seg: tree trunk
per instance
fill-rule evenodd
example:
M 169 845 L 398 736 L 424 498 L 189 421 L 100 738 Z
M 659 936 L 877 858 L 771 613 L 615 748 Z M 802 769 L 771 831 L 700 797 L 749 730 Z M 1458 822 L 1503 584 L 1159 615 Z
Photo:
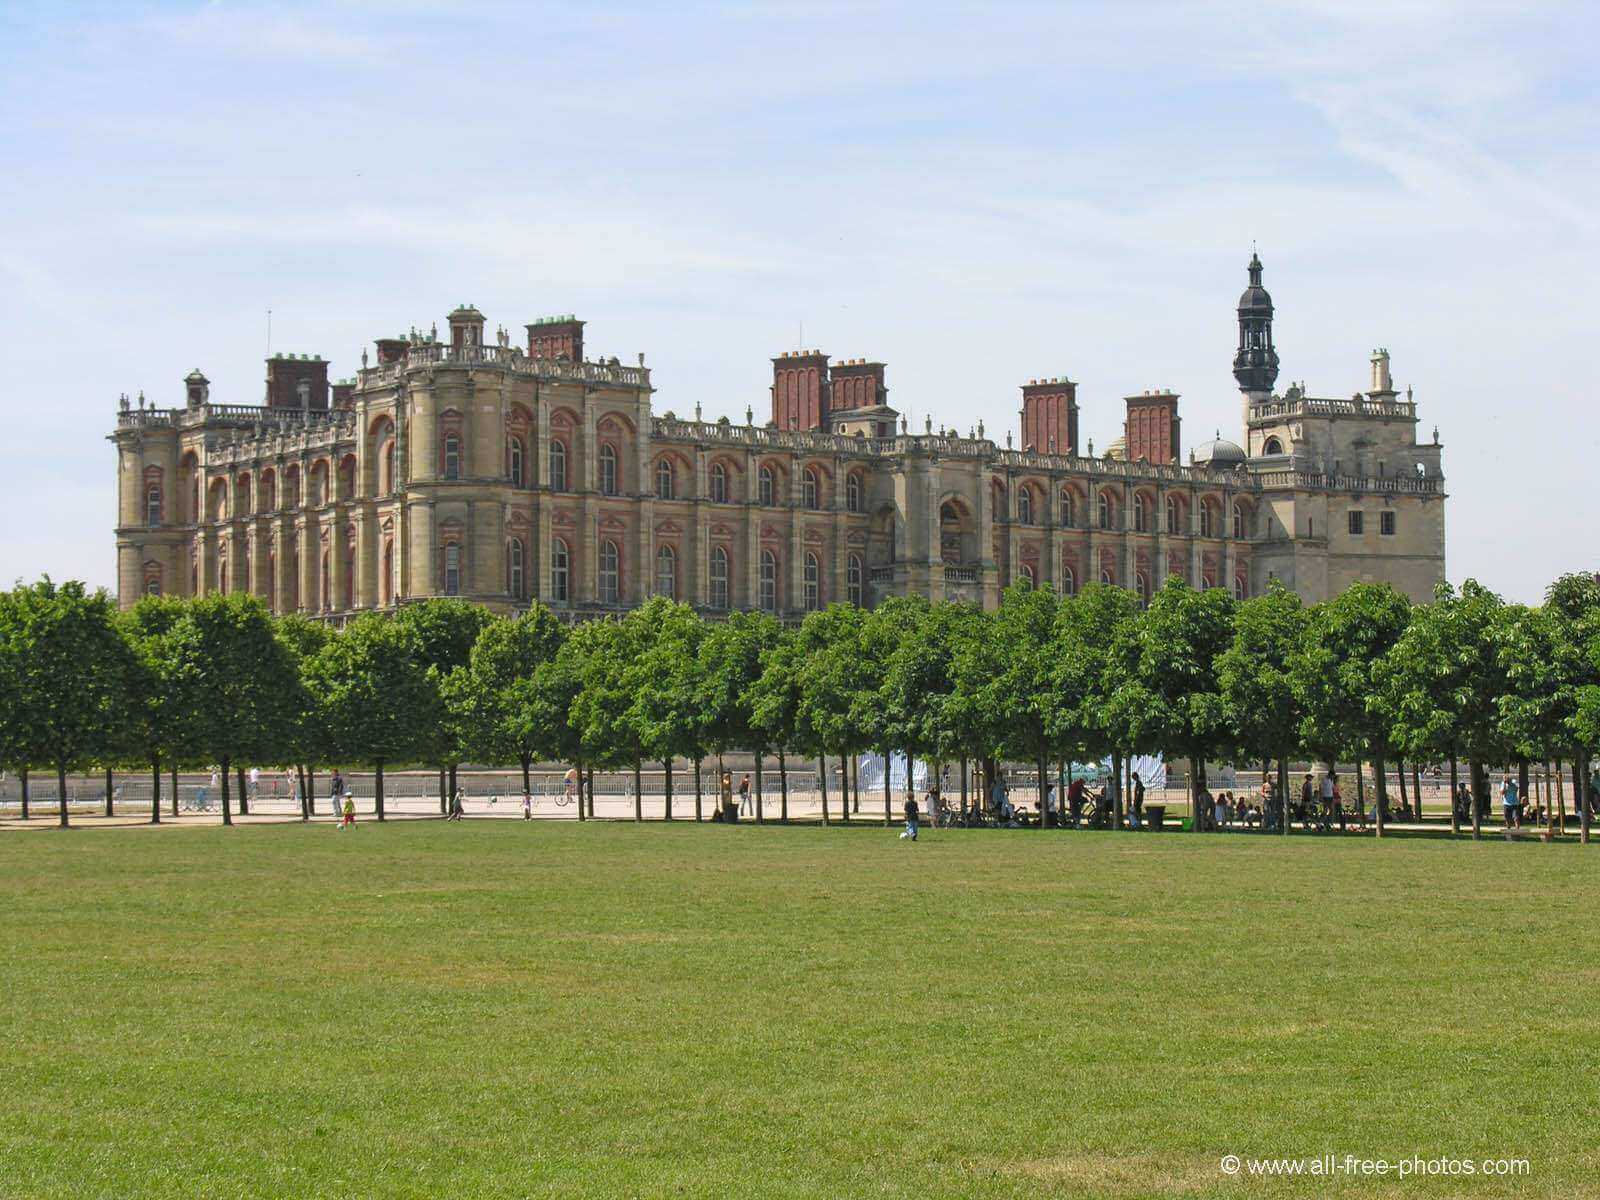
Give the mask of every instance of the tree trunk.
M 1412 790 L 1414 802 L 1414 809 L 1417 822 L 1421 823 L 1423 818 L 1422 793 L 1419 768 L 1414 760 L 1411 767 Z
M 1046 821 L 1047 775 L 1046 760 L 1042 752 L 1036 761 L 1037 781 L 1037 804 L 1041 830 L 1045 827 Z
M 19 768 L 21 820 L 28 820 L 30 815 L 29 806 L 30 802 L 29 789 L 29 768 L 25 764 Z
M 960 810 L 961 816 L 964 822 L 968 812 L 969 796 L 969 759 L 963 755 L 960 768 Z
M 1590 759 L 1587 750 L 1580 748 L 1575 757 L 1574 764 L 1578 778 L 1574 782 L 1574 796 L 1579 808 L 1580 844 L 1588 844 L 1590 840 L 1590 808 L 1593 799 L 1590 792 Z
M 1374 807 L 1375 811 L 1374 830 L 1375 837 L 1383 837 L 1384 831 L 1386 800 L 1386 769 L 1384 759 L 1380 756 L 1374 756 L 1373 763 L 1375 778 L 1375 792 Z
M 240 816 L 249 815 L 248 798 L 246 790 L 245 771 L 242 766 L 236 768 L 236 776 L 238 787 L 238 808 Z
M 1518 779 L 1519 789 L 1518 794 L 1521 805 L 1524 809 L 1528 802 L 1529 766 L 1527 759 L 1520 759 L 1518 765 Z M 1517 820 L 1519 827 L 1521 823 L 1520 809 Z
M 1458 760 L 1453 751 L 1448 760 L 1449 770 L 1449 786 L 1450 794 L 1449 801 L 1451 830 L 1452 834 L 1460 834 L 1458 795 Z
M 375 809 L 376 819 L 381 822 L 385 820 L 383 780 L 383 759 L 380 757 L 375 760 L 375 779 L 374 783 L 375 789 Z
M 523 791 L 525 796 L 531 796 L 531 752 L 523 749 L 519 754 L 522 772 Z
M 447 774 L 446 770 L 442 765 L 438 771 L 439 802 L 442 816 L 449 816 L 449 797 Z
M 221 761 L 220 779 L 222 814 L 222 821 L 225 826 L 233 825 L 229 789 L 229 760 L 225 758 Z
M 828 796 L 826 778 L 826 758 L 822 756 L 818 760 L 819 785 L 821 801 L 822 824 L 826 825 L 830 824 L 828 802 Z
M 1205 772 L 1204 763 L 1190 757 L 1190 805 L 1192 831 L 1198 831 L 1202 829 L 1206 818 L 1202 818 L 1200 796 L 1205 784 Z
M 892 827 L 892 819 L 891 770 L 891 752 L 885 749 L 883 753 L 884 762 L 883 781 L 884 809 L 884 821 L 885 827 Z
M 702 772 L 703 758 L 697 757 L 693 760 L 695 772 L 695 820 L 699 823 L 703 818 L 703 808 L 702 804 L 703 792 Z M 720 774 L 719 776 L 719 789 L 720 787 Z
M 64 761 L 58 761 L 57 766 L 59 821 L 60 827 L 67 828 L 69 824 L 66 783 L 66 769 Z
M 588 814 L 590 819 L 595 819 L 594 771 L 592 764 L 587 770 Z M 580 786 L 580 794 L 582 790 Z
M 634 760 L 635 810 L 635 822 L 642 822 L 642 760 L 636 756 Z
M 755 756 L 755 808 L 758 815 L 762 812 L 763 800 L 763 773 L 762 768 L 764 756 L 764 752 L 758 750 Z
M 1410 806 L 1407 792 L 1405 776 L 1405 767 L 1403 758 L 1397 758 L 1396 764 L 1397 770 L 1397 778 L 1400 795 L 1402 810 L 1409 810 Z
M 315 782 L 316 774 L 314 768 L 308 764 L 306 770 L 306 797 L 307 811 L 311 816 L 315 816 Z
M 788 823 L 788 797 L 786 759 L 784 751 L 780 749 L 778 753 L 778 759 L 780 771 L 780 822 Z M 762 814 L 758 808 L 757 818 L 759 823 L 762 819 Z
M 841 773 L 841 801 L 840 805 L 842 820 L 848 824 L 850 819 L 850 765 L 849 758 L 842 753 L 839 758 Z
M 672 759 L 663 759 L 664 773 L 664 819 L 672 821 L 673 777 Z
M 303 822 L 308 821 L 310 817 L 309 794 L 309 789 L 307 785 L 307 768 L 299 764 L 295 766 L 297 786 L 299 792 L 302 817 Z
M 450 796 L 453 798 L 456 794 L 458 790 L 458 783 L 457 764 L 451 763 L 448 768 L 448 783 Z
M 1484 792 L 1487 787 L 1487 770 L 1479 760 L 1473 758 L 1469 763 L 1469 774 L 1472 797 L 1471 819 L 1472 835 L 1475 841 L 1481 839 L 1481 828 L 1484 797 Z
M 152 754 L 151 762 L 152 766 L 152 794 L 150 823 L 158 825 L 161 821 L 160 798 L 161 786 L 160 754 Z
M 1278 793 L 1279 815 L 1281 823 L 1281 835 L 1286 836 L 1290 833 L 1289 772 L 1287 758 L 1280 755 L 1278 762 Z
M 859 756 L 853 753 L 850 757 L 851 793 L 852 812 L 859 815 L 861 800 L 859 778 Z
M 112 769 L 108 767 L 104 772 L 104 796 L 105 816 L 109 818 L 114 816 L 114 777 Z

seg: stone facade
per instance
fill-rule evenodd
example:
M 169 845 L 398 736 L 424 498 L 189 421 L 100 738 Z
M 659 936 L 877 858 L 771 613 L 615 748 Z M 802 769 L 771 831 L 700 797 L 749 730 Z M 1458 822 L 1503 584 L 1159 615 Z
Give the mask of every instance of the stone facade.
M 118 585 L 122 605 L 155 591 L 186 596 L 241 589 L 261 596 L 273 610 L 337 618 L 434 596 L 459 595 L 510 612 L 536 599 L 573 618 L 621 611 L 663 592 L 709 613 L 763 607 L 789 619 L 839 600 L 869 605 L 887 595 L 912 593 L 997 606 L 1003 586 L 1020 578 L 1068 592 L 1096 579 L 1150 593 L 1169 575 L 1251 596 L 1277 577 L 1314 602 L 1358 579 L 1388 580 L 1420 600 L 1444 577 L 1444 497 L 1439 443 L 1417 444 L 1415 403 L 1389 387 L 1387 352 L 1373 358 L 1373 390 L 1344 401 L 1247 390 L 1244 449 L 1220 439 L 1174 462 L 1178 397 L 1165 390 L 1127 399 L 1134 458 L 1078 454 L 1076 386 L 1063 378 L 1024 385 L 1023 426 L 1047 444 L 1003 449 L 977 431 L 909 431 L 889 403 L 883 365 L 802 352 L 774 359 L 773 421 L 765 426 L 654 415 L 647 368 L 582 357 L 583 323 L 567 316 L 527 325 L 527 347 L 512 347 L 503 330 L 487 345 L 482 314 L 467 305 L 448 315 L 449 332 L 379 339 L 376 362 L 349 381 L 326 383 L 326 363 L 313 356 L 270 359 L 265 405 L 214 404 L 198 370 L 185 379 L 182 408 L 122 405 L 113 441 L 119 458 Z

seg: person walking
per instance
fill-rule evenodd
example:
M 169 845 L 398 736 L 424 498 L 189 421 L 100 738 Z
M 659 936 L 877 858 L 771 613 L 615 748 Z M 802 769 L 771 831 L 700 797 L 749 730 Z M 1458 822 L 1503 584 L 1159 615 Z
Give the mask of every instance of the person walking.
M 355 807 L 352 793 L 346 792 L 343 799 L 343 817 L 336 829 L 342 829 L 346 827 L 353 827 L 355 823 Z
M 464 794 L 462 789 L 458 788 L 451 798 L 449 812 L 446 819 L 458 821 L 463 818 L 463 810 Z
M 916 841 L 918 836 L 919 808 L 914 794 L 907 796 L 904 805 L 904 809 L 906 820 L 906 826 L 899 838 Z
M 258 766 L 253 766 L 250 770 L 248 775 L 249 791 L 249 798 L 254 803 L 259 797 L 259 789 L 261 772 Z
M 1518 783 L 1508 772 L 1503 778 L 1501 786 L 1501 796 L 1504 826 L 1508 829 L 1520 827 L 1520 808 L 1518 796 Z
M 530 792 L 525 790 L 523 793 L 523 816 L 525 820 L 531 820 L 532 797 Z
M 724 821 L 733 807 L 733 784 L 730 772 L 724 771 L 721 775 L 719 785 L 719 802 L 717 808 L 717 818 Z
M 335 768 L 332 773 L 330 784 L 330 795 L 334 814 L 337 818 L 339 811 L 339 800 L 344 793 L 345 787 L 343 779 L 338 768 Z
M 1131 827 L 1136 830 L 1142 828 L 1144 811 L 1146 789 L 1139 772 L 1135 771 L 1132 775 L 1132 802 L 1130 811 Z
M 739 787 L 740 801 L 738 815 L 754 815 L 750 776 L 747 771 L 742 777 Z

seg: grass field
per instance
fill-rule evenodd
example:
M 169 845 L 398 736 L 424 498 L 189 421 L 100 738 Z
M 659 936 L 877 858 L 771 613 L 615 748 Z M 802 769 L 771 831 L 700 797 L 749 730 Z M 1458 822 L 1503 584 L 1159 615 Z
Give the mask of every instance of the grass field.
M 1531 843 L 982 831 L 929 832 L 914 846 L 879 829 L 408 822 L 335 834 L 328 826 L 25 833 L 0 838 L 0 987 L 6 1032 L 0 1052 L 0 1192 L 16 1196 L 721 1196 L 1582 1195 L 1600 1191 L 1600 1050 L 1597 1046 L 1596 851 Z M 1528 1158 L 1524 1178 L 1228 1178 L 1221 1155 L 1310 1157 L 1326 1152 L 1388 1158 Z

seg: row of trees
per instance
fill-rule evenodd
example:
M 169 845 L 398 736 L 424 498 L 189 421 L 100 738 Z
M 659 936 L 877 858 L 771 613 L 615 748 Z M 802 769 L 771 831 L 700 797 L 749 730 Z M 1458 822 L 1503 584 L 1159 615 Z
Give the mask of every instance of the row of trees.
M 0 594 L 0 760 L 23 775 L 36 766 L 56 771 L 64 825 L 68 771 L 142 763 L 154 782 L 151 820 L 160 821 L 162 774 L 184 766 L 220 764 L 224 823 L 233 820 L 228 777 L 248 763 L 294 766 L 308 815 L 319 765 L 360 761 L 374 768 L 377 816 L 384 817 L 384 768 L 423 765 L 440 769 L 442 803 L 459 763 L 521 764 L 525 788 L 533 761 L 575 763 L 587 788 L 579 816 L 592 815 L 594 768 L 633 770 L 636 817 L 642 818 L 642 765 L 663 765 L 670 818 L 675 761 L 692 763 L 696 817 L 702 816 L 701 764 L 735 749 L 757 753 L 757 813 L 765 817 L 761 758 L 778 757 L 780 817 L 787 818 L 788 762 L 840 763 L 842 815 L 849 819 L 849 758 L 868 750 L 961 765 L 964 798 L 969 764 L 985 784 L 1002 760 L 1032 764 L 1043 786 L 1053 763 L 1113 759 L 1150 752 L 1191 761 L 1191 787 L 1204 788 L 1206 762 L 1275 764 L 1285 793 L 1289 760 L 1371 763 L 1381 832 L 1390 765 L 1448 762 L 1453 789 L 1461 763 L 1482 796 L 1489 764 L 1571 762 L 1582 795 L 1589 751 L 1600 741 L 1600 582 L 1578 574 L 1556 581 L 1542 606 L 1511 605 L 1473 582 L 1418 606 L 1387 585 L 1361 584 L 1310 608 L 1281 586 L 1246 602 L 1172 580 L 1142 609 L 1131 591 L 1097 584 L 1070 598 L 1015 585 L 996 611 L 894 597 L 869 611 L 838 604 L 790 628 L 759 612 L 708 623 L 686 606 L 658 598 L 622 618 L 567 627 L 540 605 L 513 620 L 460 600 L 437 600 L 358 618 L 341 630 L 295 616 L 274 619 L 254 597 L 148 598 L 121 614 L 105 594 L 47 580 Z

